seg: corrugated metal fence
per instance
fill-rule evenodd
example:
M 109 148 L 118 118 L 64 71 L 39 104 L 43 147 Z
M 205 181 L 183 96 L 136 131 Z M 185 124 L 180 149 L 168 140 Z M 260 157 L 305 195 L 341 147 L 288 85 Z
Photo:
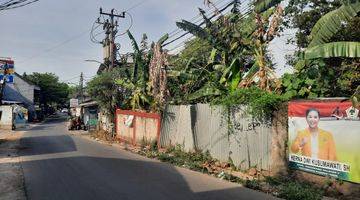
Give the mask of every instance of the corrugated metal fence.
M 261 123 L 256 121 L 250 116 L 245 113 L 245 108 L 241 106 L 233 107 L 229 109 L 219 106 L 211 106 L 207 104 L 197 104 L 193 105 L 168 106 L 163 116 L 162 127 L 160 139 L 160 143 L 162 147 L 179 144 L 187 151 L 196 150 L 209 151 L 211 155 L 215 158 L 225 162 L 231 159 L 235 165 L 245 170 L 255 166 L 259 169 L 270 170 L 271 134 L 271 126 L 267 123 Z

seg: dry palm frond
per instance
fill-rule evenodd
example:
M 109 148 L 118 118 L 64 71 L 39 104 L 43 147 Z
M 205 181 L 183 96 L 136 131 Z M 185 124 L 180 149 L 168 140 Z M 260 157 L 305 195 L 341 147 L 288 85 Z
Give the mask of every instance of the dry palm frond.
M 161 45 L 162 44 L 156 43 L 153 49 L 153 56 L 150 62 L 149 72 L 150 76 L 150 85 L 152 93 L 157 105 L 164 105 L 166 98 L 168 95 L 167 84 L 166 67 L 168 66 L 167 53 L 163 51 L 162 52 Z
M 214 9 L 214 13 L 217 15 L 221 14 L 220 13 L 219 9 L 218 9 L 214 3 L 213 4 L 212 0 L 204 0 L 204 5 L 205 5 L 210 8 L 211 5 Z
M 267 41 L 271 41 L 275 36 L 277 33 L 277 32 L 282 20 L 283 10 L 283 8 L 279 5 L 276 10 L 270 23 L 270 26 L 266 34 L 267 36 Z

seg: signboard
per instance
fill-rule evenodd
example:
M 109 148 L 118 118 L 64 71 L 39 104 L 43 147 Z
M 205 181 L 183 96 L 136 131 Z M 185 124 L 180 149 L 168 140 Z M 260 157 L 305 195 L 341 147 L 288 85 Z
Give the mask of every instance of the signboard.
M 288 112 L 289 138 L 289 164 L 291 168 L 325 176 L 330 176 L 339 179 L 356 183 L 360 183 L 360 129 L 359 110 L 353 107 L 350 101 L 332 101 L 328 102 L 310 101 L 306 101 L 300 102 L 289 102 Z
M 4 78 L 4 74 L 5 68 L 7 69 L 7 73 L 8 73 L 5 78 L 6 83 L 14 83 L 14 76 L 12 75 L 14 72 L 14 61 L 10 59 L 0 59 L 0 80 L 3 80 Z
M 4 68 L 6 67 L 8 70 L 8 74 L 13 74 L 15 72 L 14 69 L 14 61 L 9 59 L 0 59 L 0 74 L 4 74 Z
M 6 75 L 5 81 L 7 82 L 5 83 L 14 83 L 14 76 L 12 75 Z M 4 79 L 4 75 L 2 74 L 0 74 L 0 80 L 3 80 Z
M 79 100 L 77 99 L 70 99 L 70 107 L 77 107 L 79 104 Z

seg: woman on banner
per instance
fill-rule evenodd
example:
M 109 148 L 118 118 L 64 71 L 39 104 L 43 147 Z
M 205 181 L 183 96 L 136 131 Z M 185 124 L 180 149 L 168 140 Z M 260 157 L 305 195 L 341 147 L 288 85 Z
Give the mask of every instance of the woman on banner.
M 306 111 L 306 119 L 308 126 L 307 128 L 303 130 L 298 132 L 296 138 L 291 146 L 291 151 L 294 153 L 299 153 L 304 156 L 310 157 L 316 159 L 335 161 L 337 160 L 336 154 L 336 150 L 334 141 L 333 137 L 331 133 L 317 127 L 320 120 L 320 113 L 317 109 L 311 108 Z

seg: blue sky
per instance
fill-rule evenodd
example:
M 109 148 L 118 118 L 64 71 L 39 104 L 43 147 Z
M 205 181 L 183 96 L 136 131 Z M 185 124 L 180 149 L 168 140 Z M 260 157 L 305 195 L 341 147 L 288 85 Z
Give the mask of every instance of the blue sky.
M 130 8 L 133 8 L 128 11 L 133 17 L 133 22 L 131 30 L 136 39 L 140 41 L 142 33 L 146 33 L 149 37 L 149 41 L 156 41 L 163 35 L 176 29 L 175 22 L 184 19 L 189 20 L 198 14 L 197 7 L 201 7 L 205 9 L 210 9 L 203 5 L 203 0 L 132 0 L 104 0 L 100 1 L 92 0 L 83 1 L 77 0 L 41 0 L 25 7 L 0 12 L 1 35 L 0 40 L 0 56 L 9 57 L 13 58 L 15 62 L 15 69 L 18 73 L 45 72 L 52 72 L 59 76 L 61 80 L 77 84 L 80 73 L 84 71 L 85 79 L 89 79 L 96 74 L 98 64 L 83 61 L 89 59 L 102 61 L 102 46 L 99 44 L 95 44 L 90 41 L 89 33 L 93 23 L 99 15 L 99 8 L 102 7 L 104 11 L 110 11 L 111 7 L 121 12 Z M 278 65 L 278 75 L 289 69 L 284 67 L 285 62 L 284 57 L 285 51 L 294 47 L 284 45 L 286 38 L 284 37 L 277 39 L 271 45 L 271 49 L 275 59 L 274 60 Z M 129 39 L 124 35 L 117 38 L 116 42 L 121 44 L 121 53 L 125 53 L 131 51 L 131 45 Z M 130 24 L 130 17 L 119 20 L 119 32 L 124 32 Z M 169 45 L 169 49 L 180 45 L 182 40 Z M 230 0 L 214 0 L 221 5 L 226 4 Z M 105 36 L 101 34 L 96 38 L 101 39 Z M 181 50 L 181 44 L 179 48 L 172 51 L 175 52 Z

